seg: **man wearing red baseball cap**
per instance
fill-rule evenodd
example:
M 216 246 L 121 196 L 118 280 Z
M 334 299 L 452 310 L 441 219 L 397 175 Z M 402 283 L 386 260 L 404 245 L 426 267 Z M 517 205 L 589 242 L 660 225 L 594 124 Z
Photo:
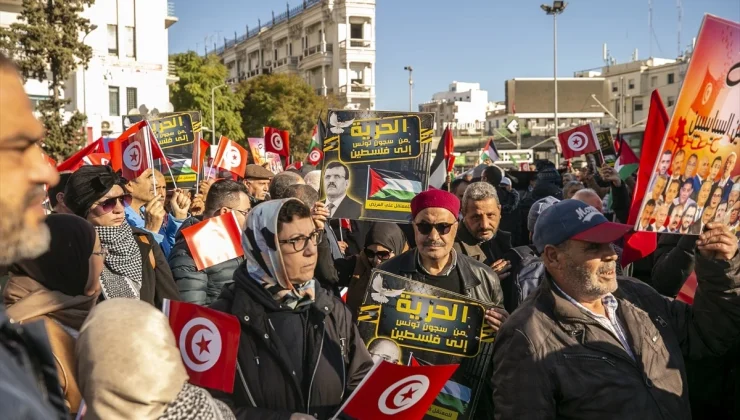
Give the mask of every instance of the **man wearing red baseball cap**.
M 693 306 L 660 295 L 648 285 L 636 280 L 616 275 L 617 255 L 610 244 L 630 230 L 631 226 L 609 222 L 596 208 L 577 200 L 564 200 L 546 209 L 537 219 L 533 239 L 547 271 L 545 280 L 517 309 L 502 327 L 494 343 L 493 380 L 494 417 L 498 419 L 530 419 L 553 418 L 586 419 L 691 419 L 684 358 L 694 359 L 722 355 L 740 338 L 740 257 L 737 240 L 723 224 L 710 222 L 696 243 L 697 252 L 695 269 L 699 284 Z
M 434 189 L 419 193 L 411 202 L 412 221 L 417 248 L 410 250 L 395 257 L 382 264 L 379 269 L 403 276 L 484 302 L 494 306 L 503 307 L 503 295 L 498 277 L 490 267 L 456 251 L 453 247 L 458 227 L 457 215 L 460 209 L 460 203 L 457 197 L 446 191 Z M 486 322 L 497 330 L 508 314 L 503 310 L 489 309 L 486 314 Z

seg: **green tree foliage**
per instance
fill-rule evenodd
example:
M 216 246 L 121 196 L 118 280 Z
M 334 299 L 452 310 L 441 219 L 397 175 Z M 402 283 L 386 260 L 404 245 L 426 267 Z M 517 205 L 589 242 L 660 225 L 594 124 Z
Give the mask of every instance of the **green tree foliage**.
M 210 127 L 211 123 L 211 95 L 212 89 L 224 83 L 228 76 L 228 70 L 221 62 L 219 57 L 215 55 L 209 55 L 203 58 L 191 50 L 190 52 L 171 55 L 169 60 L 175 64 L 175 72 L 180 80 L 170 87 L 170 100 L 176 111 L 201 111 L 203 125 Z M 241 98 L 228 87 L 221 87 L 215 91 L 215 122 L 217 135 L 223 135 L 232 140 L 243 140 L 245 136 L 242 127 L 242 117 L 239 111 L 243 106 Z M 210 138 L 212 134 L 205 132 L 205 137 Z
M 79 149 L 84 143 L 84 134 L 81 130 L 86 120 L 86 116 L 76 111 L 65 121 L 63 114 L 64 107 L 71 101 L 64 98 L 65 82 L 80 65 L 86 68 L 92 56 L 92 49 L 82 42 L 82 36 L 92 30 L 89 20 L 80 16 L 85 7 L 93 4 L 95 0 L 23 0 L 18 22 L 11 24 L 9 28 L 0 28 L 0 48 L 7 52 L 15 60 L 24 79 L 31 78 L 49 82 L 50 98 L 39 103 L 38 110 L 42 122 L 47 130 L 43 145 L 45 152 L 56 160 L 67 157 Z
M 325 117 L 327 107 L 342 107 L 339 102 L 334 96 L 324 97 L 317 95 L 313 88 L 297 75 L 289 74 L 273 74 L 271 75 L 261 75 L 241 83 L 237 89 L 237 93 L 243 98 L 244 106 L 242 110 L 243 130 L 248 137 L 263 137 L 263 127 L 267 126 L 290 131 L 290 138 L 291 154 L 298 159 L 305 156 L 311 137 L 313 128 L 320 114 Z

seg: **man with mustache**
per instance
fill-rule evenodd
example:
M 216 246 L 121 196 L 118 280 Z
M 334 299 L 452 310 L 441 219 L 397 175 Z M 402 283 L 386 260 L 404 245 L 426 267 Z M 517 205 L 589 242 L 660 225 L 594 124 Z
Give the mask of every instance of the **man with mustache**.
M 658 418 L 691 419 L 684 359 L 696 359 L 724 354 L 740 337 L 740 258 L 737 240 L 725 225 L 710 223 L 696 242 L 697 252 L 695 268 L 698 284 L 694 304 L 690 305 L 660 295 L 648 285 L 634 279 L 615 275 L 616 255 L 610 244 L 629 231 L 631 226 L 611 223 L 593 207 L 574 200 L 565 200 L 546 209 L 535 224 L 534 243 L 541 252 L 547 272 L 546 280 L 518 308 L 501 328 L 494 343 L 493 378 L 494 417 L 498 419 L 533 419 L 550 418 L 591 419 Z
M 405 252 L 383 263 L 379 268 L 385 271 L 406 277 L 457 293 L 485 303 L 491 306 L 503 306 L 503 296 L 499 279 L 490 267 L 454 249 L 455 239 L 458 228 L 457 216 L 460 208 L 459 200 L 451 193 L 441 190 L 428 190 L 417 195 L 411 202 L 412 221 L 417 248 Z M 489 309 L 486 313 L 486 320 L 496 331 L 506 317 L 506 312 Z
M 0 269 L 24 259 L 30 259 L 40 256 L 48 250 L 50 242 L 50 233 L 44 221 L 45 213 L 42 203 L 45 196 L 44 185 L 55 186 L 59 180 L 58 172 L 45 161 L 39 143 L 46 130 L 34 116 L 30 101 L 24 90 L 21 79 L 14 63 L 0 52 L 0 215 Z M 65 418 L 69 417 L 57 375 L 56 366 L 43 321 L 25 323 L 22 327 L 7 317 L 4 306 L 0 302 L 0 403 L 3 418 L 44 419 Z
M 326 167 L 324 173 L 324 188 L 326 195 L 326 200 L 325 205 L 330 214 L 330 218 L 336 218 L 359 219 L 361 215 L 362 205 L 347 195 L 347 191 L 350 184 L 350 174 L 348 168 L 339 162 L 331 162 Z
M 454 247 L 456 251 L 491 266 L 498 275 L 501 280 L 507 277 L 510 266 L 503 258 L 504 254 L 511 248 L 511 236 L 509 232 L 500 231 L 501 215 L 502 208 L 498 200 L 497 190 L 490 184 L 486 182 L 477 182 L 469 185 L 463 196 L 462 207 L 462 223 L 457 232 Z

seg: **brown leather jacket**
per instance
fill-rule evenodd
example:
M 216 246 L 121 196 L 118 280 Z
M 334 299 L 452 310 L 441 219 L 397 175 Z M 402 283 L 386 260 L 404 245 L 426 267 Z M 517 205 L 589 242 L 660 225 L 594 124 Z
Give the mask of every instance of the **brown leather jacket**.
M 740 252 L 730 262 L 709 260 L 697 255 L 696 270 L 699 283 L 693 307 L 661 296 L 646 284 L 630 278 L 619 277 L 619 286 L 614 295 L 619 304 L 618 314 L 622 322 L 636 361 L 626 353 L 617 338 L 571 303 L 554 288 L 549 277 L 512 315 L 503 325 L 494 344 L 493 394 L 496 419 L 685 419 L 691 418 L 684 358 L 693 359 L 723 354 L 740 338 Z

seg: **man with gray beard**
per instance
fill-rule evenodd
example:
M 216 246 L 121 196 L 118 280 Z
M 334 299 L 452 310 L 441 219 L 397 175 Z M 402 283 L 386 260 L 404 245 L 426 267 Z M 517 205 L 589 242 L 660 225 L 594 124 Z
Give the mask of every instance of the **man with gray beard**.
M 45 213 L 42 203 L 45 196 L 44 185 L 54 186 L 59 180 L 59 174 L 45 162 L 39 143 L 44 135 L 44 128 L 33 114 L 31 104 L 23 88 L 21 79 L 13 62 L 0 52 L 0 215 L 0 268 L 25 259 L 31 259 L 46 253 L 50 242 L 50 233 L 44 221 Z M 30 322 L 21 326 L 7 317 L 4 307 L 0 303 L 0 405 L 3 418 L 44 419 L 67 418 L 68 414 L 57 376 L 56 367 L 44 326 L 42 321 Z
M 691 419 L 685 361 L 724 354 L 740 337 L 740 257 L 737 241 L 726 225 L 709 223 L 696 242 L 697 252 L 695 270 L 698 281 L 694 304 L 690 305 L 663 297 L 649 286 L 635 279 L 616 276 L 617 255 L 609 244 L 631 230 L 631 226 L 609 222 L 597 209 L 577 200 L 565 200 L 551 206 L 541 214 L 535 225 L 533 241 L 546 267 L 546 279 L 518 308 L 501 328 L 494 344 L 493 373 L 494 418 L 499 419 L 528 419 L 557 418 L 582 419 Z

